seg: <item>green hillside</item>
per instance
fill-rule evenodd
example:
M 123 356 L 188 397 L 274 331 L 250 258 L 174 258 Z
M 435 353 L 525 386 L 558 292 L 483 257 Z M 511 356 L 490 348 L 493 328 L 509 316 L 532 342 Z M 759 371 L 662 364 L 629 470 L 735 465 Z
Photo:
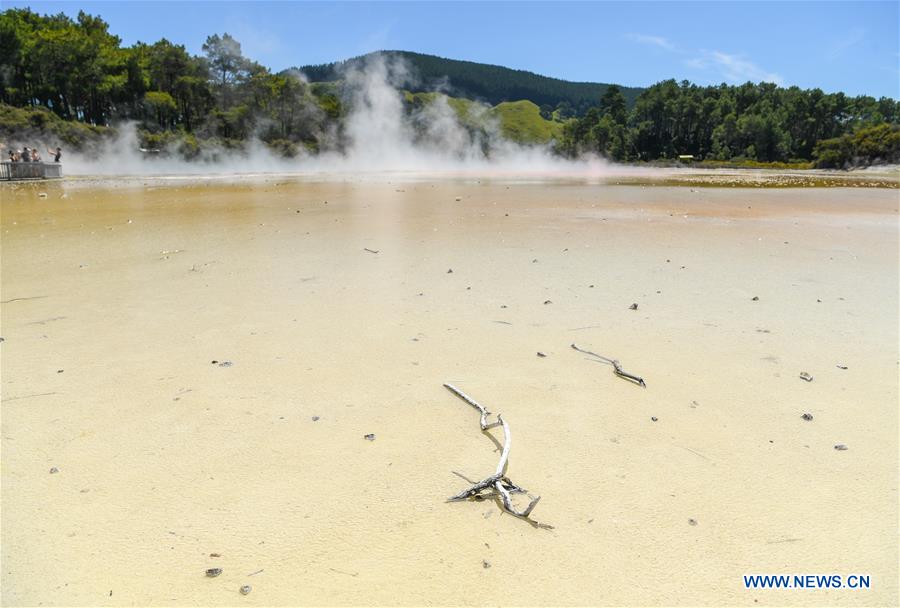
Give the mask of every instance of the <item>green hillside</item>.
M 595 106 L 610 84 L 583 82 L 571 82 L 539 75 L 531 72 L 475 62 L 447 59 L 435 56 L 404 51 L 380 51 L 381 55 L 406 61 L 411 68 L 413 78 L 402 85 L 413 93 L 438 89 L 447 90 L 452 96 L 481 100 L 493 105 L 508 101 L 528 100 L 539 106 L 550 106 L 551 111 L 561 104 L 567 104 L 575 112 L 582 115 L 590 106 Z M 310 65 L 299 68 L 312 81 L 329 81 L 339 79 L 342 70 L 362 65 L 377 53 L 373 53 L 339 62 L 319 65 Z M 621 87 L 627 103 L 630 108 L 643 88 Z
M 499 118 L 502 135 L 508 139 L 521 143 L 547 143 L 561 134 L 563 123 L 557 121 L 544 119 L 541 115 L 539 107 L 533 102 L 526 100 L 511 102 L 503 102 L 492 108 L 491 113 Z
M 489 108 L 471 100 L 463 98 L 450 97 L 440 93 L 428 92 L 413 93 L 409 91 L 404 91 L 405 100 L 412 108 L 424 107 L 440 98 L 446 100 L 448 106 L 454 110 L 459 121 L 464 127 L 478 129 L 485 128 L 489 122 L 496 120 L 503 136 L 514 142 L 528 144 L 544 144 L 558 138 L 562 134 L 563 123 L 557 120 L 548 120 L 542 117 L 539 107 L 531 101 L 523 100 L 512 102 L 504 102 Z

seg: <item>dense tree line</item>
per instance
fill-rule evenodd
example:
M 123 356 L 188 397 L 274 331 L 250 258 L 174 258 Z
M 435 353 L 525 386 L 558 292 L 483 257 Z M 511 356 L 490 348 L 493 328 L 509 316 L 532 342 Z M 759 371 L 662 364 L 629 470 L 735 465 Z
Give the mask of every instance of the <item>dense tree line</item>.
M 81 12 L 74 20 L 63 14 L 42 16 L 27 9 L 10 9 L 0 13 L 0 102 L 13 107 L 45 107 L 61 118 L 104 127 L 117 120 L 136 120 L 141 125 L 147 145 L 155 145 L 181 133 L 188 157 L 199 139 L 215 138 L 226 145 L 238 145 L 252 135 L 274 144 L 285 152 L 294 152 L 296 142 L 315 147 L 340 109 L 340 103 L 330 86 L 309 86 L 300 75 L 288 72 L 273 74 L 269 69 L 243 56 L 239 42 L 227 34 L 210 36 L 203 47 L 204 56 L 192 56 L 184 47 L 162 39 L 152 44 L 140 43 L 123 48 L 120 39 L 110 33 L 104 20 Z
M 227 34 L 209 36 L 198 57 L 166 39 L 124 47 L 101 18 L 81 12 L 75 20 L 65 15 L 40 15 L 27 9 L 8 9 L 0 15 L 0 136 L 24 128 L 50 131 L 73 143 L 83 142 L 118 120 L 137 121 L 144 147 L 175 149 L 188 158 L 197 154 L 207 140 L 224 147 L 237 147 L 256 137 L 289 157 L 299 148 L 340 147 L 347 104 L 341 79 L 343 69 L 363 65 L 368 55 L 344 62 L 275 73 L 243 55 L 239 42 Z M 896 100 L 780 87 L 770 83 L 706 86 L 668 80 L 644 89 L 627 89 L 612 85 L 567 82 L 517 70 L 393 50 L 385 55 L 407 62 L 411 76 L 401 85 L 414 92 L 439 86 L 455 95 L 494 103 L 527 99 L 539 106 L 541 124 L 548 120 L 565 123 L 554 149 L 568 157 L 592 152 L 618 161 L 648 161 L 686 155 L 704 159 L 770 162 L 817 161 L 820 166 L 843 166 L 881 161 L 900 162 L 900 109 Z M 534 128 L 527 132 L 557 132 L 553 129 Z M 415 104 L 407 103 L 407 111 L 414 114 Z M 30 108 L 30 114 L 12 110 Z M 67 129 L 66 122 L 82 126 Z
M 749 160 L 763 162 L 794 162 L 816 158 L 828 151 L 828 159 L 821 158 L 821 166 L 840 166 L 857 162 L 898 162 L 896 141 L 900 122 L 900 107 L 895 99 L 864 96 L 849 97 L 841 93 L 827 94 L 818 89 L 802 90 L 797 87 L 784 88 L 768 83 L 701 87 L 685 81 L 668 80 L 651 86 L 639 95 L 633 107 L 628 111 L 625 98 L 616 87 L 610 87 L 603 95 L 598 106 L 590 109 L 584 116 L 567 124 L 557 145 L 562 154 L 573 156 L 587 151 L 623 161 L 669 159 L 682 155 L 714 160 Z M 856 133 L 864 133 L 861 143 L 852 136 Z M 879 125 L 879 130 L 872 132 L 865 130 Z

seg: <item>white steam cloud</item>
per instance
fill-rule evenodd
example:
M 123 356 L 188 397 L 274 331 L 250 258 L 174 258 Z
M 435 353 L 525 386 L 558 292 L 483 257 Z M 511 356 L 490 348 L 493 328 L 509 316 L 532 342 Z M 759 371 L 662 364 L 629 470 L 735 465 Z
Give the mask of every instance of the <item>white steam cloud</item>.
M 316 155 L 304 154 L 289 160 L 276 155 L 261 141 L 253 139 L 241 151 L 219 148 L 201 149 L 198 158 L 188 161 L 140 150 L 135 125 L 120 127 L 119 136 L 97 155 L 70 154 L 63 159 L 66 175 L 227 175 L 269 173 L 366 175 L 388 173 L 476 175 L 597 176 L 609 173 L 607 162 L 597 158 L 570 162 L 555 156 L 548 146 L 528 146 L 509 141 L 501 135 L 499 125 L 489 114 L 489 106 L 471 103 L 465 126 L 444 94 L 436 94 L 435 99 L 410 113 L 406 111 L 400 86 L 412 78 L 407 66 L 400 60 L 374 54 L 362 68 L 351 68 L 344 74 L 345 102 L 349 108 L 340 130 L 333 138 L 339 144 Z

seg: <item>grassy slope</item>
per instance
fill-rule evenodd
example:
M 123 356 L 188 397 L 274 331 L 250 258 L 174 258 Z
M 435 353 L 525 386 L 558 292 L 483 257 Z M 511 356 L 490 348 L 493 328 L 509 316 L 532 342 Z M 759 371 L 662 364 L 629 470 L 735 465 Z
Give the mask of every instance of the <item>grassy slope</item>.
M 508 139 L 521 143 L 546 143 L 560 134 L 562 123 L 544 119 L 540 114 L 539 107 L 531 101 L 523 100 L 512 102 L 503 102 L 492 108 L 491 113 L 499 118 L 502 134 Z
M 562 128 L 562 122 L 543 119 L 540 114 L 538 106 L 531 101 L 523 100 L 512 102 L 503 102 L 483 112 L 480 105 L 468 99 L 451 97 L 437 93 L 412 93 L 405 90 L 404 95 L 407 103 L 422 106 L 435 102 L 439 97 L 443 97 L 455 112 L 462 125 L 476 128 L 484 125 L 485 119 L 496 119 L 499 123 L 501 134 L 508 139 L 518 143 L 531 144 L 540 144 L 547 143 L 559 134 Z

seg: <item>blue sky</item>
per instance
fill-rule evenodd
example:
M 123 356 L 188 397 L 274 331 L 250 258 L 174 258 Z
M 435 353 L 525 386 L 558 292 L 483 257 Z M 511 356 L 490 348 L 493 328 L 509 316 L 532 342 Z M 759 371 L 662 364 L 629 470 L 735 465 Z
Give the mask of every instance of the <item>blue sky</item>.
M 77 14 L 80 9 L 103 17 L 127 46 L 137 41 L 152 42 L 164 37 L 199 55 L 207 34 L 228 32 L 240 41 L 245 55 L 273 69 L 338 60 L 380 49 L 399 49 L 507 66 L 570 80 L 612 82 L 632 86 L 645 86 L 666 78 L 687 79 L 701 84 L 734 83 L 764 80 L 833 92 L 900 97 L 900 2 L 560 2 L 393 2 L 16 2 L 2 1 L 2 8 L 30 6 L 36 12 Z

